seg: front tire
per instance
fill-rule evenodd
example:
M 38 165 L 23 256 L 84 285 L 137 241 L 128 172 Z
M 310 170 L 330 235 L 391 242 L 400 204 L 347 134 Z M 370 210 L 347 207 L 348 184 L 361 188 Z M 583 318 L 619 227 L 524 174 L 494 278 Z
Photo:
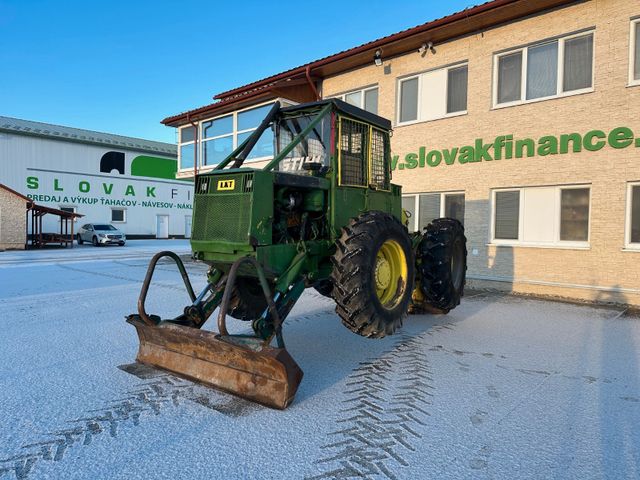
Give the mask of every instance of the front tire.
M 98 240 L 96 236 L 93 236 L 92 241 L 93 246 L 98 247 L 99 245 L 99 244 Z
M 78 245 L 83 245 L 84 241 L 83 242 L 82 238 L 80 234 L 77 234 L 77 241 Z
M 247 321 L 251 321 L 259 318 L 266 309 L 268 305 L 258 278 L 248 277 L 238 277 L 232 291 L 228 309 L 229 315 L 239 320 Z
M 447 218 L 441 218 L 432 221 L 427 227 L 423 238 L 418 247 L 418 257 L 420 261 L 420 287 L 425 299 L 426 304 L 439 313 L 447 313 L 458 305 L 463 294 L 466 281 L 467 259 L 466 238 L 464 234 L 464 228 L 458 220 Z
M 380 338 L 394 333 L 401 325 L 410 301 L 414 275 L 414 263 L 410 240 L 405 227 L 393 216 L 387 213 L 371 211 L 351 220 L 348 226 L 342 228 L 342 235 L 336 242 L 336 252 L 332 259 L 334 265 L 332 274 L 333 296 L 336 302 L 336 311 L 341 318 L 344 325 L 354 332 L 365 337 Z

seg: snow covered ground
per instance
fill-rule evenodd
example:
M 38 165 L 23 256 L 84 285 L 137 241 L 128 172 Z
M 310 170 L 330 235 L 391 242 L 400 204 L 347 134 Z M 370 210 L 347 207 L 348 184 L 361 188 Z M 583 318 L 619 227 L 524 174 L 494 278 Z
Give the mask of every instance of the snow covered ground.
M 334 312 L 332 302 L 308 290 L 288 319 L 284 334 L 289 349 L 306 374 L 295 401 L 287 411 L 271 410 L 154 370 L 143 369 L 135 376 L 117 367 L 133 363 L 137 346 L 135 331 L 123 318 L 133 311 L 150 255 L 165 248 L 188 254 L 187 241 L 131 241 L 123 247 L 0 253 L 0 479 L 41 479 L 258 478 L 281 479 L 370 478 L 375 479 L 484 478 L 640 478 L 640 319 L 620 308 L 596 308 L 489 294 L 469 294 L 458 309 L 445 316 L 411 316 L 399 334 L 379 341 L 360 338 L 343 327 Z M 176 270 L 162 263 L 148 301 L 151 313 L 179 314 L 187 298 Z M 205 267 L 197 264 L 187 265 L 196 287 L 203 287 Z

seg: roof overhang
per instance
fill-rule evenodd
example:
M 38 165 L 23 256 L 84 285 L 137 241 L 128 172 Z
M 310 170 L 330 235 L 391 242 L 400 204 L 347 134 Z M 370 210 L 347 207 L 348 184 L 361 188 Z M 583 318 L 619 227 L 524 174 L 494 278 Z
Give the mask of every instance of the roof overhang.
M 162 123 L 171 126 L 179 126 L 206 115 L 219 114 L 256 103 L 267 92 L 271 92 L 274 99 L 274 91 L 285 91 L 293 85 L 307 86 L 309 93 L 313 92 L 308 78 L 319 79 L 328 77 L 372 63 L 376 51 L 380 49 L 382 60 L 395 57 L 417 49 L 424 43 L 432 42 L 434 46 L 450 40 L 481 31 L 545 11 L 571 4 L 578 3 L 585 0 L 493 0 L 438 19 L 341 52 L 263 79 L 219 94 L 213 98 L 219 101 L 206 106 L 163 119 Z

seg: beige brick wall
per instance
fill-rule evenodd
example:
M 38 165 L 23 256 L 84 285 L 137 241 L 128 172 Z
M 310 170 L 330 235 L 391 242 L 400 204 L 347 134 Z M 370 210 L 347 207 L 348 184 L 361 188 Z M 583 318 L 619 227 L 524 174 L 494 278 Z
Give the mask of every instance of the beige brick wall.
M 396 122 L 397 78 L 465 60 L 469 61 L 468 115 L 460 116 L 393 128 L 392 151 L 401 158 L 423 146 L 428 150 L 471 145 L 477 137 L 488 143 L 498 135 L 513 134 L 515 138 L 531 138 L 575 132 L 583 134 L 594 129 L 609 131 L 618 126 L 628 126 L 640 138 L 640 86 L 628 87 L 630 17 L 640 15 L 640 3 L 635 0 L 593 0 L 525 19 L 436 46 L 437 53 L 421 57 L 418 51 L 384 61 L 392 72 L 385 75 L 382 67 L 371 65 L 323 81 L 323 95 L 328 96 L 373 84 L 379 85 L 379 114 Z M 476 163 L 447 165 L 394 171 L 393 182 L 403 184 L 403 192 L 433 192 L 464 190 L 466 199 L 465 223 L 470 251 L 477 250 L 478 254 L 469 256 L 469 277 L 475 285 L 490 285 L 522 292 L 640 304 L 640 252 L 624 251 L 626 192 L 627 181 L 640 181 L 640 148 L 614 149 L 607 145 L 601 151 Z M 492 66 L 494 52 L 595 26 L 595 79 L 594 92 L 499 109 L 492 109 Z M 590 245 L 588 249 L 517 247 L 499 247 L 490 244 L 491 189 L 503 187 L 556 185 L 586 183 L 591 185 Z M 500 282 L 485 282 L 489 278 Z
M 24 249 L 26 241 L 26 201 L 23 199 L 1 188 L 0 189 L 0 250 L 7 249 Z

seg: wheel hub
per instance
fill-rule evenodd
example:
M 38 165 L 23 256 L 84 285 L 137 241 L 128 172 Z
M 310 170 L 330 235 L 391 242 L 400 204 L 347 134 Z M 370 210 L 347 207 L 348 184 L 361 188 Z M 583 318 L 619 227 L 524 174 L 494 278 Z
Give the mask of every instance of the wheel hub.
M 375 271 L 375 275 L 376 287 L 379 289 L 385 289 L 389 286 L 391 278 L 391 267 L 387 259 L 383 257 L 378 257 L 376 260 Z
M 401 299 L 408 283 L 408 273 L 406 261 L 406 257 L 399 243 L 392 238 L 384 242 L 377 253 L 373 274 L 373 279 L 375 283 L 377 297 L 383 307 L 389 309 L 394 308 Z

